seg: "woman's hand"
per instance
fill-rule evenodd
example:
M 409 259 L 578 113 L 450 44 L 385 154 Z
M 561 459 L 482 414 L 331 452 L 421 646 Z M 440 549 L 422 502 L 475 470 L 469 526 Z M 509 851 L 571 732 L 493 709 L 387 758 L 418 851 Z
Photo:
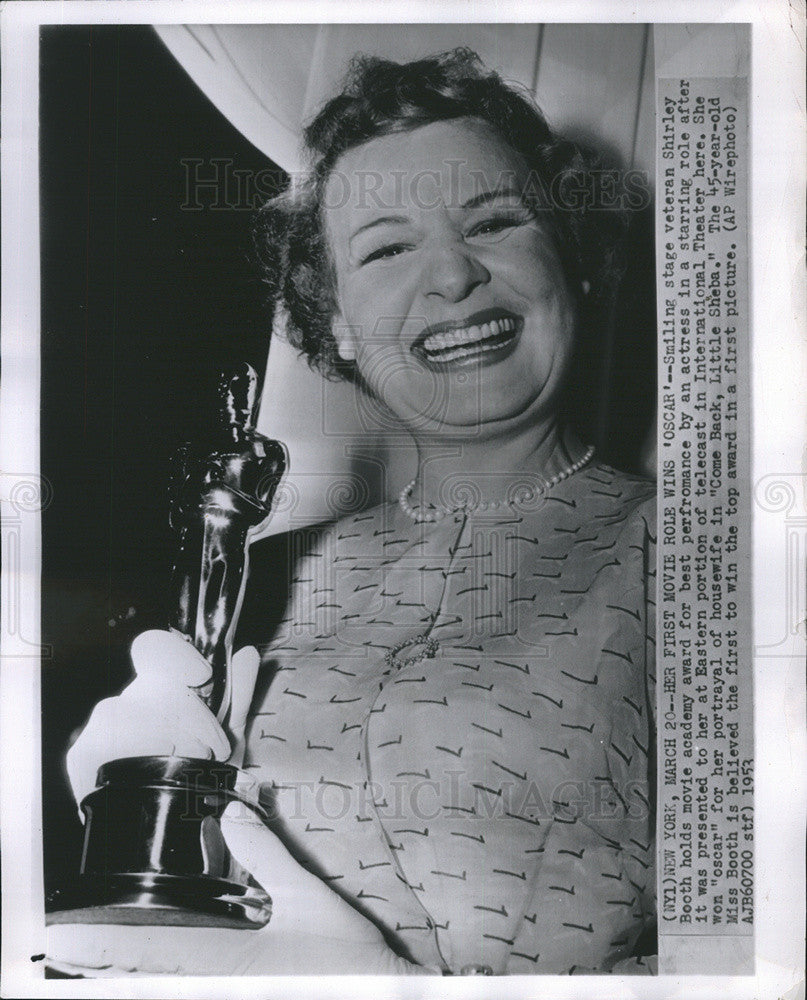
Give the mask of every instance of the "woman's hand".
M 56 925 L 48 928 L 47 950 L 50 965 L 59 971 L 96 977 L 131 974 L 240 975 L 298 975 L 353 974 L 401 975 L 439 973 L 413 965 L 393 953 L 386 945 L 380 931 L 314 875 L 300 867 L 275 835 L 240 803 L 230 804 L 220 824 L 229 848 L 238 860 L 272 896 L 272 918 L 262 930 L 103 925 Z
M 232 660 L 232 706 L 229 723 L 231 740 L 195 690 L 209 681 L 211 666 L 191 643 L 175 632 L 152 630 L 135 637 L 130 654 L 137 676 L 120 695 L 102 701 L 95 707 L 86 726 L 67 754 L 66 767 L 73 793 L 78 804 L 95 787 L 97 770 L 103 764 L 116 758 L 149 755 L 173 755 L 241 762 L 245 721 L 254 688 L 259 662 L 258 652 L 252 647 L 245 647 Z

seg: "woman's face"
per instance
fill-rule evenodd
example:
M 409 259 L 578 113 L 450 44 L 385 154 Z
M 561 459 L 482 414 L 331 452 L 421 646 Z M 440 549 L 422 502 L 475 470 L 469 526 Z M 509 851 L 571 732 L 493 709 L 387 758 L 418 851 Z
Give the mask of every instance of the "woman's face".
M 342 357 L 353 358 L 370 388 L 415 435 L 490 435 L 554 413 L 573 349 L 575 310 L 555 247 L 545 223 L 528 209 L 520 196 L 529 177 L 524 160 L 502 140 L 493 128 L 476 118 L 432 123 L 412 131 L 376 138 L 342 155 L 326 184 L 324 202 L 325 228 L 336 276 L 338 308 L 334 329 Z

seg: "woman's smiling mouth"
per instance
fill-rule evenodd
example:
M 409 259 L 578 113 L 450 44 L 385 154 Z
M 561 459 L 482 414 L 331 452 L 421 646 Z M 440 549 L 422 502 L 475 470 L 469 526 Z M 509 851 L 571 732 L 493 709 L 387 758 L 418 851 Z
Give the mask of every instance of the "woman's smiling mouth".
M 421 333 L 411 347 L 412 352 L 432 370 L 441 370 L 451 366 L 497 362 L 510 354 L 516 345 L 523 325 L 523 317 L 512 314 L 499 309 L 493 309 L 475 314 L 461 323 L 441 323 L 429 327 Z

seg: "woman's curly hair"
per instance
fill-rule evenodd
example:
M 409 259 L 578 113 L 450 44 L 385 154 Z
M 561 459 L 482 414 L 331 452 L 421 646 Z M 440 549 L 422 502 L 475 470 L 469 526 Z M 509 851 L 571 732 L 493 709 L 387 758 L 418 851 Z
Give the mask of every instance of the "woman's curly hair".
M 288 340 L 326 377 L 361 382 L 355 363 L 340 358 L 331 326 L 336 307 L 334 276 L 325 237 L 322 210 L 325 186 L 339 157 L 348 150 L 382 135 L 409 131 L 428 123 L 470 117 L 489 123 L 526 162 L 530 179 L 524 198 L 534 200 L 533 209 L 547 211 L 570 289 L 578 300 L 585 282 L 587 307 L 597 303 L 620 276 L 617 248 L 623 227 L 621 212 L 592 210 L 584 193 L 591 190 L 586 180 L 598 163 L 575 145 L 554 133 L 526 90 L 504 82 L 497 73 L 485 70 L 478 56 L 466 47 L 404 64 L 358 54 L 352 61 L 341 93 L 327 102 L 303 133 L 312 168 L 306 178 L 266 204 L 258 214 L 254 230 L 255 246 L 272 302 L 286 308 Z

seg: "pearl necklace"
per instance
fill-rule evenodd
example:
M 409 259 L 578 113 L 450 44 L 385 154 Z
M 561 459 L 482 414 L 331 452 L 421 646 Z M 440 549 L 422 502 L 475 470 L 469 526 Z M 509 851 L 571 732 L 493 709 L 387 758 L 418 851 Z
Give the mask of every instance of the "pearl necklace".
M 438 507 L 431 505 L 432 509 L 427 512 L 418 511 L 410 504 L 409 499 L 418 478 L 414 478 L 401 490 L 398 500 L 403 512 L 416 523 L 429 523 L 442 520 L 448 514 L 460 511 L 469 514 L 478 511 L 496 510 L 518 503 L 518 500 L 498 501 L 487 502 L 481 501 L 477 503 L 465 502 L 454 508 Z M 595 447 L 591 444 L 581 458 L 542 484 L 535 495 L 541 495 L 587 465 L 594 455 Z

